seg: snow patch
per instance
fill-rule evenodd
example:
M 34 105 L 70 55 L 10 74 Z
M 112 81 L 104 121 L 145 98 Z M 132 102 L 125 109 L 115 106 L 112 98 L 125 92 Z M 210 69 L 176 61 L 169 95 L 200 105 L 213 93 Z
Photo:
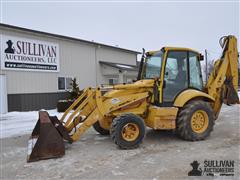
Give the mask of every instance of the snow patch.
M 111 171 L 113 175 L 118 176 L 124 175 L 124 173 L 119 171 L 111 170 L 113 171 Z
M 93 139 L 97 141 L 100 140 L 100 141 L 103 140 L 109 139 L 109 137 L 107 136 L 97 136 Z
M 38 111 L 30 111 L 28 112 L 11 112 L 4 114 L 0 114 L 0 139 L 9 137 L 13 137 L 20 136 L 26 134 L 30 134 L 35 126 L 39 116 Z M 221 110 L 221 115 L 219 116 L 225 116 L 225 118 L 229 118 L 229 116 L 224 114 L 227 112 L 232 111 L 232 109 L 225 105 L 224 104 Z M 47 110 L 50 116 L 57 116 L 59 120 L 63 114 L 64 113 L 60 113 L 55 109 L 52 110 Z M 108 139 L 109 139 L 109 137 L 101 136 L 97 136 L 93 139 L 97 141 L 102 141 Z M 155 144 L 151 144 L 149 148 L 155 148 Z M 81 138 L 81 141 L 85 141 L 88 139 L 84 137 L 85 138 Z M 219 121 L 217 121 L 216 125 L 220 125 L 222 123 Z M 69 113 L 66 118 L 68 118 L 71 114 L 72 113 Z M 240 98 L 240 91 L 238 91 L 238 95 Z M 236 105 L 236 106 L 240 109 L 240 105 Z
M 19 155 L 24 154 L 25 154 L 26 150 L 26 148 L 16 148 L 18 149 L 9 150 L 8 152 L 0 154 L 4 157 L 13 157 L 17 155 L 15 154 L 21 154 Z
M 30 111 L 28 112 L 11 112 L 4 114 L 0 114 L 0 139 L 10 137 L 14 137 L 26 134 L 30 134 L 32 131 L 37 121 L 39 116 L 38 111 Z M 50 116 L 56 116 L 60 119 L 63 114 L 64 113 L 58 113 L 56 109 L 52 110 L 47 110 Z
M 144 163 L 147 164 L 155 164 L 155 160 L 152 158 L 146 158 L 148 159 L 144 160 Z
M 93 169 L 93 167 L 89 165 L 83 165 L 83 166 L 80 166 L 80 167 L 78 166 L 77 167 L 79 167 L 79 168 L 76 168 L 76 171 L 78 171 L 78 172 L 84 172 L 90 169 Z M 75 166 L 76 167 L 76 166 Z

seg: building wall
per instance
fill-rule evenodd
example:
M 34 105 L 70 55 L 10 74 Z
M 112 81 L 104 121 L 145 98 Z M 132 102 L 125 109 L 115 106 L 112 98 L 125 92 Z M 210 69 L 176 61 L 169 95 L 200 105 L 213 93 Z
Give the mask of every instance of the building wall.
M 64 76 L 65 77 L 76 77 L 78 83 L 81 90 L 82 89 L 90 86 L 94 87 L 101 84 L 107 83 L 108 81 L 101 73 L 99 61 L 104 61 L 115 62 L 125 64 L 135 65 L 137 55 L 131 52 L 121 50 L 105 46 L 97 46 L 94 44 L 73 40 L 66 39 L 42 34 L 15 29 L 11 29 L 0 26 L 0 34 L 38 40 L 55 43 L 59 44 L 60 72 L 39 72 L 33 71 L 29 72 L 25 71 L 4 70 L 0 70 L 0 74 L 5 74 L 7 78 L 8 107 L 9 111 L 16 110 L 35 110 L 38 108 L 55 108 L 54 104 L 56 104 L 57 100 L 65 96 L 64 91 L 58 91 L 58 77 Z
M 10 31 L 0 29 L 0 34 L 20 37 L 39 40 L 44 41 L 51 42 L 59 44 L 60 60 L 60 73 L 46 72 L 33 72 L 20 71 L 0 70 L 0 73 L 7 75 L 7 89 L 9 94 L 34 93 L 39 93 L 54 92 L 58 91 L 58 83 L 57 78 L 60 76 L 65 76 L 76 77 L 79 84 L 80 88 L 84 88 L 90 86 L 95 86 L 100 84 L 105 83 L 105 77 L 101 73 L 99 61 L 102 61 L 118 63 L 133 65 L 136 65 L 136 54 L 131 53 L 117 50 L 112 48 L 101 46 L 96 47 L 90 44 L 84 43 L 68 40 L 51 37 L 47 37 L 39 34 L 34 33 L 22 32 L 12 30 Z
M 125 83 L 129 83 L 128 82 L 129 79 L 134 80 L 136 80 L 138 72 L 137 71 L 133 71 L 129 70 L 129 71 L 122 70 L 122 73 L 121 71 L 120 73 L 118 68 L 111 67 L 106 65 L 101 65 L 101 74 L 102 74 L 104 78 L 103 78 L 102 82 L 105 82 L 102 84 L 108 84 L 110 78 L 115 78 L 119 80 L 120 81 L 120 77 L 122 74 L 123 78 L 123 82 Z M 118 76 L 115 75 L 118 74 Z M 122 83 L 122 82 L 118 82 L 121 83 Z
M 114 74 L 112 71 L 113 69 L 106 66 L 104 66 L 100 65 L 99 61 L 111 62 L 116 63 L 132 65 L 136 65 L 137 59 L 137 55 L 135 54 L 122 52 L 120 53 L 111 49 L 102 47 L 98 48 L 97 48 L 96 52 L 97 62 L 97 70 L 98 74 L 97 79 L 97 84 L 108 84 L 108 79 L 112 76 L 106 76 L 106 71 L 109 71 L 109 74 L 107 75 L 116 74 L 116 71 Z M 103 69 L 104 67 L 105 69 L 105 70 Z
M 8 94 L 8 107 L 9 111 L 27 111 L 43 109 L 55 109 L 57 104 L 57 101 L 60 99 L 64 99 L 68 97 L 68 93 L 66 92 L 58 92 L 54 93 L 33 93 L 25 94 L 27 93 L 21 94 Z
M 95 85 L 95 78 L 96 74 L 88 72 L 95 72 L 95 47 L 91 45 L 81 43 L 77 43 L 73 41 L 57 39 L 58 38 L 47 37 L 37 34 L 31 34 L 23 32 L 19 32 L 5 31 L 1 30 L 0 33 L 4 35 L 8 35 L 44 41 L 51 42 L 59 44 L 60 62 L 60 72 L 57 73 L 53 72 L 40 72 L 30 71 L 32 72 L 23 71 L 1 70 L 0 72 L 7 75 L 7 89 L 9 94 L 35 93 L 50 93 L 58 91 L 58 76 L 65 76 L 76 77 L 78 82 L 82 88 Z M 88 78 L 85 77 L 87 73 Z
M 99 47 L 101 48 L 97 48 L 97 57 L 98 61 L 103 61 L 107 62 L 118 63 L 132 65 L 136 65 L 136 54 L 124 52 L 116 51 L 115 49 L 111 49 L 106 47 Z

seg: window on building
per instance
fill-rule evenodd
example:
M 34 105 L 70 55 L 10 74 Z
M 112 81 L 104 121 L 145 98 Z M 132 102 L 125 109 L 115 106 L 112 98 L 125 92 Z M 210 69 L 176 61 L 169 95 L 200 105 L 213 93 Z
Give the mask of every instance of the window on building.
M 65 78 L 66 84 L 66 89 L 72 89 L 72 78 L 70 77 L 71 78 L 67 77 Z
M 71 77 L 58 77 L 58 90 L 71 90 L 72 88 L 72 87 L 71 83 L 73 78 Z
M 118 83 L 118 79 L 116 78 L 110 78 L 109 81 L 109 85 L 113 85 Z
M 65 78 L 63 77 L 58 77 L 58 90 L 65 90 Z

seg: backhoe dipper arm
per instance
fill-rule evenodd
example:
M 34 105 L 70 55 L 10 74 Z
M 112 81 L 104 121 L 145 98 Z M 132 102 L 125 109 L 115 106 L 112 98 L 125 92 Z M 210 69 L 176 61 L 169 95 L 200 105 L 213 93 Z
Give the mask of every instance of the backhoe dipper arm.
M 211 73 L 207 83 L 205 89 L 209 95 L 213 97 L 215 100 L 212 105 L 215 114 L 215 118 L 217 118 L 221 108 L 223 102 L 224 103 L 228 105 L 239 103 L 239 99 L 237 94 L 238 86 L 238 58 L 237 41 L 236 37 L 235 37 L 231 35 L 229 36 L 225 36 L 220 39 L 220 44 L 223 49 L 222 57 L 215 62 L 213 71 Z

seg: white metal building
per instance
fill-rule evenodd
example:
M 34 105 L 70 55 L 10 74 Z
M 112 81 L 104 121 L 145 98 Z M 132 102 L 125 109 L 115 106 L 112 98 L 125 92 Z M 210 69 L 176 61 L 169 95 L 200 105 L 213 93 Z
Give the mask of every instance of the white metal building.
M 11 111 L 16 111 L 37 110 L 42 108 L 46 109 L 55 108 L 58 100 L 66 97 L 66 91 L 70 89 L 70 80 L 75 77 L 79 85 L 80 89 L 91 86 L 95 87 L 102 84 L 123 83 L 130 82 L 136 78 L 137 72 L 136 62 L 139 52 L 85 40 L 69 37 L 33 30 L 4 24 L 0 24 L 1 64 L 0 75 L 1 95 L 1 104 L 0 113 Z

